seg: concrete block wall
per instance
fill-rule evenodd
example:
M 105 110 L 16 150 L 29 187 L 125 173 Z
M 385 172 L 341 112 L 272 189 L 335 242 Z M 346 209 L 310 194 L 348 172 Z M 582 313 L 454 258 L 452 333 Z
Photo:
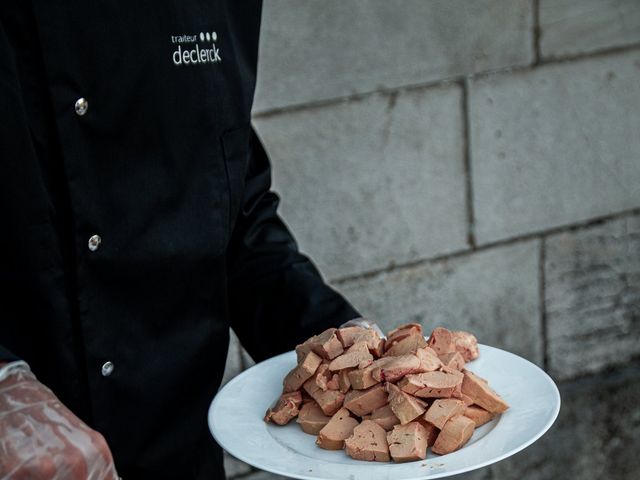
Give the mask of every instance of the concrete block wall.
M 472 330 L 483 343 L 509 349 L 546 369 L 559 384 L 564 403 L 558 422 L 545 437 L 513 458 L 457 478 L 474 479 L 639 478 L 639 456 L 630 453 L 640 447 L 640 143 L 640 1 L 636 0 L 382 0 L 305 2 L 265 0 L 254 124 L 273 161 L 274 188 L 282 197 L 281 213 L 296 235 L 302 250 L 312 257 L 331 284 L 349 298 L 360 311 L 387 328 L 402 322 L 419 321 L 427 327 L 442 325 Z M 252 468 L 227 456 L 227 478 L 270 479 L 281 478 Z M 226 373 L 227 380 L 253 363 L 233 338 Z

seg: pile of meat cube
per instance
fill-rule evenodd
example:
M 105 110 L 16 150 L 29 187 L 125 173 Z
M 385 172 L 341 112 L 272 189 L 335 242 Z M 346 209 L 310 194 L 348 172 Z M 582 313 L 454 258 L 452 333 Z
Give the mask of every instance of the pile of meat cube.
M 295 418 L 305 433 L 317 435 L 316 444 L 322 448 L 332 450 L 344 449 L 349 456 L 357 460 L 405 462 L 425 459 L 429 446 L 435 454 L 447 454 L 460 448 L 469 440 L 474 430 L 508 408 L 507 404 L 490 388 L 485 380 L 464 368 L 466 363 L 478 357 L 477 340 L 472 334 L 460 331 L 450 331 L 442 327 L 434 328 L 427 342 L 420 324 L 411 323 L 401 326 L 389 332 L 384 340 L 373 329 L 361 327 L 331 328 L 297 346 L 297 366 L 285 376 L 283 393 L 275 406 L 267 411 L 265 421 L 283 425 Z

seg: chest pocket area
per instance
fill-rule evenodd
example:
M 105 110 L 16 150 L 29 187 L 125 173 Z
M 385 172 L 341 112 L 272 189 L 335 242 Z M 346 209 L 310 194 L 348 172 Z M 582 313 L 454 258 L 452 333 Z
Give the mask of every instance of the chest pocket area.
M 221 139 L 225 162 L 229 193 L 229 227 L 231 231 L 235 224 L 236 219 L 241 208 L 245 186 L 245 181 L 251 152 L 250 145 L 250 138 L 251 128 L 249 122 L 245 125 L 228 131 L 223 134 Z

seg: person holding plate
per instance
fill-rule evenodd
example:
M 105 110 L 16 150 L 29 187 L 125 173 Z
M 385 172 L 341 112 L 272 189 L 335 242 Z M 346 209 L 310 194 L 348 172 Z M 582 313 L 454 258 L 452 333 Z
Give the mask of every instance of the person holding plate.
M 0 6 L 0 183 L 2 231 L 0 253 L 0 478 L 185 479 L 223 478 L 222 454 L 207 429 L 205 412 L 223 377 L 230 326 L 257 362 L 292 348 L 295 344 L 317 332 L 359 316 L 355 309 L 325 283 L 312 262 L 299 252 L 293 237 L 277 214 L 278 198 L 270 189 L 270 162 L 250 122 L 256 74 L 261 5 L 257 0 L 102 2 L 48 2 L 37 0 Z

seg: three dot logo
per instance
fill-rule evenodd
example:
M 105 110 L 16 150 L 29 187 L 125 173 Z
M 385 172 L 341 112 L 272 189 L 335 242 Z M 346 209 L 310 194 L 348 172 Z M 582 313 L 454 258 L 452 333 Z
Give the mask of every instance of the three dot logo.
M 201 42 L 202 41 L 214 41 L 214 43 L 217 39 L 217 34 L 214 30 L 213 32 L 200 32 L 199 37 Z

